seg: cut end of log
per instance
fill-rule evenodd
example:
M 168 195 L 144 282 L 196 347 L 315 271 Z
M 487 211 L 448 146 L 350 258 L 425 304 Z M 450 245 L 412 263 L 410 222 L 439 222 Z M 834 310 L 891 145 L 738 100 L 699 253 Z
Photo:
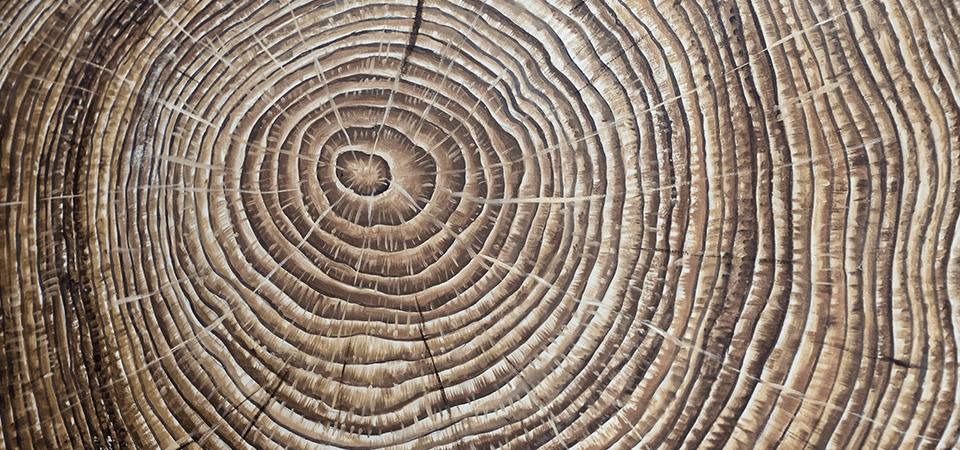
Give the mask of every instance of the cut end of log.
M 960 7 L 954 2 L 832 1 L 517 1 L 109 0 L 7 0 L 0 8 L 0 404 L 0 449 L 584 449 L 917 449 L 957 447 L 960 436 L 958 352 L 960 304 Z

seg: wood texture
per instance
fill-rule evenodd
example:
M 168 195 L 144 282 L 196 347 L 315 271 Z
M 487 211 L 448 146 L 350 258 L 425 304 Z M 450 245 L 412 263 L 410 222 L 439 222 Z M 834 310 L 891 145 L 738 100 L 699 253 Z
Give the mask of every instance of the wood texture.
M 136 0 L 5 0 L 0 9 L 0 449 L 315 449 L 344 448 L 439 449 L 954 448 L 960 436 L 957 348 L 960 314 L 960 107 L 960 6 L 949 0 L 478 1 Z

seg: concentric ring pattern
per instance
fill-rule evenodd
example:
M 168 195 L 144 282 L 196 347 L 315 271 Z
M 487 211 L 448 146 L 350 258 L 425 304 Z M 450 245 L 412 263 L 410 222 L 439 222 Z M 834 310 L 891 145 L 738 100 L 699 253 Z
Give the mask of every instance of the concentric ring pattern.
M 960 12 L 956 3 L 882 0 L 785 2 L 709 1 L 348 1 L 268 0 L 12 1 L 0 5 L 0 222 L 0 333 L 0 448 L 421 448 L 471 449 L 732 448 L 951 448 L 960 436 L 957 335 L 960 265 L 956 229 L 960 212 Z

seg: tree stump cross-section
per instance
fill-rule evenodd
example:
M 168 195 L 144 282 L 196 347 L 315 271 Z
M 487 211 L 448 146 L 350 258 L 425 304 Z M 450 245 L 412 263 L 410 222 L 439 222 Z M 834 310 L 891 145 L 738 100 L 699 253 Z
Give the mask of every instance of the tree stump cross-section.
M 956 1 L 880 0 L 520 0 L 5 0 L 0 9 L 0 449 L 741 449 L 949 449 L 959 445 L 958 328 L 960 318 L 960 8 Z

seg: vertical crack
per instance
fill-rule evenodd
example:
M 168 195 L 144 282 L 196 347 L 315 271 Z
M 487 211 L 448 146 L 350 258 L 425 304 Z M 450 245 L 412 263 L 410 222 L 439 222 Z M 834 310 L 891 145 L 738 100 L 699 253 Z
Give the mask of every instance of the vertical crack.
M 413 51 L 416 45 L 423 19 L 423 12 L 425 0 L 418 0 L 417 2 L 414 20 L 404 54 L 401 61 L 400 70 L 401 75 L 404 73 L 408 63 L 409 58 Z
M 268 397 L 258 408 L 257 412 L 242 435 L 244 440 L 247 440 L 248 435 L 263 413 L 266 407 L 275 399 L 277 392 L 283 383 L 288 371 L 286 365 L 277 374 L 277 378 L 271 387 L 268 393 Z
M 423 314 L 419 304 L 419 300 L 415 301 L 420 320 L 418 327 L 419 332 L 428 356 L 431 362 L 436 380 L 440 388 L 440 393 L 444 408 L 448 410 L 449 406 L 448 398 L 445 393 L 444 386 L 437 367 L 433 353 L 429 346 L 423 330 L 424 324 L 425 322 Z

